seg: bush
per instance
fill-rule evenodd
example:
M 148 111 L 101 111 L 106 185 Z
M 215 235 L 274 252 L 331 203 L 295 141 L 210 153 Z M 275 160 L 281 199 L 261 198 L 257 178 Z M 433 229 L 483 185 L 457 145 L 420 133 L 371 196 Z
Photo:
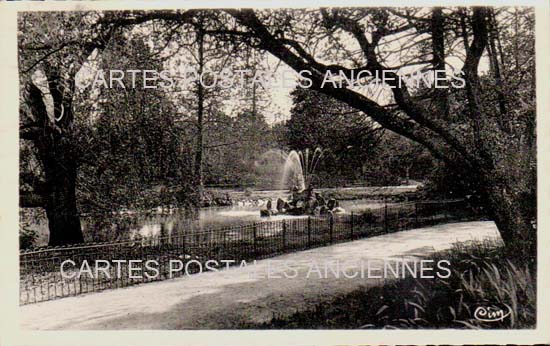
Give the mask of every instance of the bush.
M 19 242 L 20 250 L 28 249 L 32 248 L 36 245 L 37 237 L 38 239 L 38 234 L 35 230 L 26 228 L 22 228 L 20 229 L 19 238 Z
M 364 211 L 357 217 L 359 217 L 358 221 L 362 224 L 368 224 L 375 223 L 377 220 L 377 218 L 373 211 L 370 209 L 368 209 Z

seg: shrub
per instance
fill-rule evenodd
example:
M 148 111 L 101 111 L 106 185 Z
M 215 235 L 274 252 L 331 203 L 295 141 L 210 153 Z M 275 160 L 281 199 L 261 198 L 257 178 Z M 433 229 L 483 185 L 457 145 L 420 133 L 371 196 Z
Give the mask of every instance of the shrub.
M 374 223 L 377 221 L 377 218 L 373 211 L 369 209 L 368 209 L 358 215 L 359 219 L 359 222 L 363 224 L 367 224 Z
M 19 242 L 20 250 L 28 249 L 32 248 L 36 245 L 37 237 L 38 239 L 38 234 L 35 230 L 27 228 L 21 228 L 19 234 Z

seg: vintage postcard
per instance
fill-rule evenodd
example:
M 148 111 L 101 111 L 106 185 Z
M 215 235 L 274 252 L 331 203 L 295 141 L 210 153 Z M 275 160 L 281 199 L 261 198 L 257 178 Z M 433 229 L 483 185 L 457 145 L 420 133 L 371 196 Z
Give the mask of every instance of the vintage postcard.
M 547 202 L 548 107 L 549 3 L 454 3 L 280 2 L 211 3 L 49 2 L 1 3 L 2 80 L 2 209 L 4 329 L 0 341 L 4 345 L 296 345 L 549 343 L 548 265 Z

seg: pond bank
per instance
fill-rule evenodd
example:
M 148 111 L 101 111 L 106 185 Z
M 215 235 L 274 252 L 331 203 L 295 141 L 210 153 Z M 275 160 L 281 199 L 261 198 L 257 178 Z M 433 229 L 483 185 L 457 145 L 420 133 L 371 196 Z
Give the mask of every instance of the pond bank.
M 348 200 L 369 199 L 373 200 L 388 199 L 394 201 L 402 201 L 410 198 L 414 198 L 419 185 L 402 185 L 398 186 L 362 187 L 326 188 L 318 188 L 314 190 L 321 193 L 327 199 L 333 198 L 339 200 Z M 285 190 L 262 190 L 240 189 L 232 188 L 228 189 L 216 188 L 207 188 L 206 191 L 209 199 L 212 201 L 211 206 L 216 206 L 216 200 L 226 201 L 230 200 L 233 205 L 247 206 L 248 205 L 263 205 L 268 199 L 275 200 L 278 198 L 287 198 L 290 192 Z

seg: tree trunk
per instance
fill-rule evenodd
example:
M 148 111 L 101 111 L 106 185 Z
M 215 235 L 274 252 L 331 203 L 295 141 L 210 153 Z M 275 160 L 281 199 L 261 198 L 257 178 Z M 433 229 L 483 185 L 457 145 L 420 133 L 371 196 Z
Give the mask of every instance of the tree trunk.
M 55 246 L 79 243 L 83 242 L 83 235 L 78 211 L 76 201 L 76 189 L 77 167 L 76 157 L 73 153 L 71 140 L 65 136 L 55 132 L 44 136 L 40 141 L 36 142 L 38 147 L 44 169 L 45 183 L 46 188 L 45 195 L 45 209 L 48 220 L 50 233 L 49 246 Z
M 432 42 L 432 50 L 433 60 L 432 64 L 434 69 L 434 79 L 438 76 L 437 71 L 445 71 L 446 67 L 445 62 L 445 18 L 441 7 L 434 7 L 432 10 L 431 22 Z M 447 85 L 444 81 L 437 89 L 434 82 L 434 101 L 436 108 L 436 115 L 444 119 L 448 119 L 449 112 L 448 93 L 447 89 L 440 87 Z
M 494 17 L 494 11 L 490 10 L 490 16 L 488 21 L 489 33 L 489 39 L 487 49 L 490 65 L 491 72 L 492 72 L 495 79 L 495 91 L 497 95 L 498 104 L 501 118 L 505 118 L 507 114 L 506 98 L 503 89 L 505 82 L 502 77 L 500 63 L 498 59 L 498 55 L 496 46 L 496 42 L 498 34 L 498 29 L 496 26 L 496 20 Z M 504 130 L 509 132 L 510 131 L 508 123 L 504 125 Z
M 46 181 L 49 190 L 46 199 L 45 209 L 48 220 L 50 233 L 49 242 L 49 246 L 56 246 L 84 242 L 79 215 L 76 203 L 76 177 L 77 169 L 75 163 L 69 161 L 61 162 L 57 158 L 53 158 L 52 162 L 46 164 L 50 167 L 47 168 Z
M 83 242 L 83 236 L 76 201 L 77 158 L 72 146 L 68 128 L 64 128 L 67 132 L 54 124 L 50 123 L 45 105 L 43 100 L 41 91 L 31 83 L 29 87 L 29 95 L 30 107 L 34 116 L 44 125 L 37 134 L 31 138 L 25 138 L 32 140 L 38 151 L 38 155 L 44 171 L 44 178 L 43 191 L 40 191 L 47 217 L 50 234 L 49 246 L 57 246 Z M 63 120 L 69 121 L 72 117 L 71 105 L 67 102 Z
M 536 261 L 537 249 L 536 208 L 536 184 L 527 191 L 523 191 L 517 188 L 517 182 L 511 183 L 504 183 L 494 176 L 483 180 L 486 187 L 484 192 L 485 198 L 485 202 L 489 215 L 494 221 L 500 233 L 505 245 L 511 254 L 521 255 L 531 262 Z
M 202 200 L 203 194 L 203 166 L 204 126 L 204 89 L 200 79 L 197 82 L 197 100 L 198 104 L 197 115 L 197 141 L 195 155 L 195 167 L 194 171 L 196 186 L 198 190 L 199 199 Z M 204 34 L 201 27 L 198 31 L 198 54 L 199 76 L 202 75 L 204 68 Z

